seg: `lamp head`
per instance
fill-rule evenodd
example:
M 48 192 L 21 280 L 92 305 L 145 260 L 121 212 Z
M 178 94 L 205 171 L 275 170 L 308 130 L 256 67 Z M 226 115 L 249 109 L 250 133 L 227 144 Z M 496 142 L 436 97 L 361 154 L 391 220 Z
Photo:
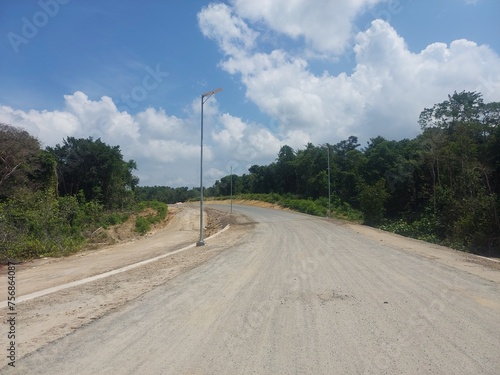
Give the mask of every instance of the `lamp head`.
M 223 90 L 223 88 L 218 88 L 216 89 L 202 94 L 202 98 L 205 97 L 210 96 Z

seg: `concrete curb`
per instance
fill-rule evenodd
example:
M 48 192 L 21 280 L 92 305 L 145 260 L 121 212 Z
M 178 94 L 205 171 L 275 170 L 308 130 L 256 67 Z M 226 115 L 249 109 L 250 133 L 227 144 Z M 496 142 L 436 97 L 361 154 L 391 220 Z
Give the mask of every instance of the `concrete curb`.
M 16 303 L 24 302 L 30 300 L 53 293 L 101 279 L 139 267 L 144 265 L 190 249 L 196 246 L 196 244 L 192 244 L 185 247 L 159 256 L 142 261 L 123 267 L 79 280 L 46 289 L 16 298 Z M 208 237 L 204 240 L 210 240 L 230 228 L 228 223 L 223 229 Z M 2 304 L 5 303 L 8 301 L 3 301 Z

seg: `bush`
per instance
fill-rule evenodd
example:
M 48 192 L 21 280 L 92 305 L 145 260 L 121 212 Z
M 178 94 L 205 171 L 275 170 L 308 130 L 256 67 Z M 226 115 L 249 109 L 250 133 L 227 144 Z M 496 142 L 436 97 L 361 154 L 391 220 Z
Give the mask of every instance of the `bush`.
M 382 225 L 378 228 L 407 237 L 413 238 L 433 243 L 439 243 L 440 241 L 434 232 L 433 219 L 428 217 L 423 217 L 411 223 L 409 223 L 402 219 Z
M 136 219 L 136 223 L 135 227 L 137 232 L 138 232 L 142 235 L 146 233 L 151 229 L 151 225 L 158 223 L 162 221 L 167 217 L 168 207 L 166 203 L 155 201 L 148 201 L 146 202 L 140 202 L 137 206 L 137 211 L 142 211 L 148 207 L 153 209 L 156 211 L 156 215 L 138 216 Z
M 56 198 L 51 195 L 40 192 L 23 196 L 22 199 L 8 200 L 0 204 L 0 228 L 3 235 L 0 244 L 0 260 L 3 264 L 9 259 L 28 259 L 46 256 L 58 256 L 76 251 L 85 242 L 82 233 L 82 229 L 90 219 L 86 217 L 84 206 L 74 197 L 64 197 Z
M 281 206 L 304 213 L 317 216 L 325 216 L 327 213 L 327 209 L 311 200 L 297 199 L 283 199 L 278 202 Z
M 130 216 L 129 213 L 112 212 L 103 216 L 103 218 L 101 221 L 101 226 L 106 227 L 121 224 L 127 221 Z
M 135 226 L 136 231 L 143 235 L 149 231 L 151 227 L 150 223 L 149 222 L 146 217 L 137 216 Z

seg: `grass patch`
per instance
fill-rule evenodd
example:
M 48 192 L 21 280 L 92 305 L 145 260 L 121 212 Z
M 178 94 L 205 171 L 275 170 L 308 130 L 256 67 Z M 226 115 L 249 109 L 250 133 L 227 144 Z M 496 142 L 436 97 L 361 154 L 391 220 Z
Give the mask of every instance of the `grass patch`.
M 434 223 L 429 219 L 424 217 L 419 220 L 414 221 L 410 223 L 402 219 L 396 221 L 385 223 L 384 225 L 380 225 L 379 228 L 386 231 L 398 234 L 403 236 L 421 240 L 424 241 L 437 244 L 442 242 L 436 235 L 434 232 Z
M 162 221 L 166 218 L 168 211 L 168 207 L 166 203 L 155 201 L 142 201 L 137 204 L 136 208 L 136 212 L 141 212 L 149 208 L 153 209 L 155 212 L 155 214 L 150 214 L 143 216 L 137 216 L 135 224 L 135 230 L 142 235 L 146 233 L 151 230 L 151 225 L 158 223 Z
M 260 201 L 280 206 L 284 208 L 288 208 L 295 211 L 312 215 L 325 217 L 328 213 L 328 199 L 323 197 L 316 200 L 299 198 L 291 194 L 281 195 L 276 193 L 262 194 L 255 194 L 240 194 L 233 196 L 233 200 L 253 200 Z M 363 216 L 360 211 L 354 209 L 348 204 L 339 200 L 334 198 L 331 202 L 331 216 L 340 219 L 356 222 L 360 222 L 363 220 Z M 215 200 L 227 200 L 231 198 L 227 196 L 222 196 L 220 197 L 209 197 L 206 199 Z
M 102 219 L 101 222 L 101 226 L 107 229 L 110 226 L 121 224 L 127 221 L 130 216 L 130 212 L 110 212 L 105 214 L 104 214 Z

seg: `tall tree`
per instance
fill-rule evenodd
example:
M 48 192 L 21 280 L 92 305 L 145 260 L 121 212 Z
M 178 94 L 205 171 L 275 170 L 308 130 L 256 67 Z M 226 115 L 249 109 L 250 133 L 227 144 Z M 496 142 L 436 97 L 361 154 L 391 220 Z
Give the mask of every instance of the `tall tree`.
M 495 137 L 498 127 L 499 105 L 490 103 L 485 105 L 480 94 L 473 92 L 463 92 L 459 94 L 455 93 L 445 101 L 423 111 L 419 117 L 423 132 L 419 138 L 422 145 L 422 160 L 431 173 L 428 179 L 432 185 L 430 196 L 434 215 L 442 235 L 465 246 L 487 248 L 499 243 L 500 226 L 498 215 L 500 204 L 496 187 L 498 177 L 495 173 L 498 167 L 493 164 L 498 159 L 499 149 L 492 150 L 491 146 L 496 144 Z
M 297 188 L 297 176 L 295 168 L 293 163 L 296 158 L 295 152 L 290 146 L 286 145 L 280 148 L 276 162 L 276 172 L 277 192 L 282 194 L 285 193 L 295 193 Z
M 455 91 L 453 95 L 448 95 L 448 100 L 436 104 L 431 108 L 425 108 L 421 113 L 419 117 L 419 123 L 423 129 L 431 127 L 436 127 L 447 130 L 452 131 L 455 126 L 460 123 L 475 123 L 479 122 L 485 109 L 485 105 L 481 94 L 476 92 L 464 92 L 458 93 Z

